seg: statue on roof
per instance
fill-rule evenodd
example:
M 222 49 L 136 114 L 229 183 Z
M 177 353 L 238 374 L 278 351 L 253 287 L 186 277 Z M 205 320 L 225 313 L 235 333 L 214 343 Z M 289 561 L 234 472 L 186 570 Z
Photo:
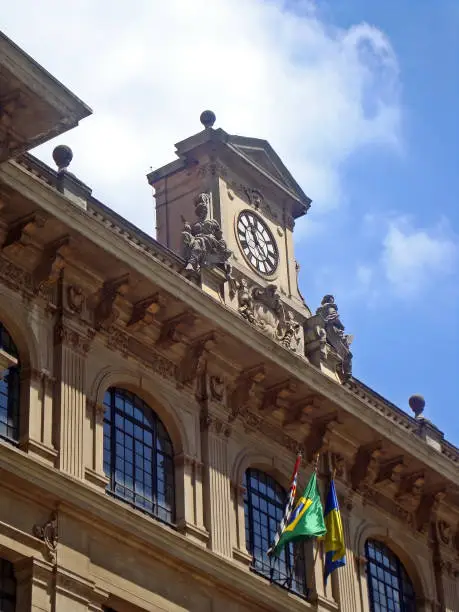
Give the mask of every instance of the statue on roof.
M 184 220 L 184 228 L 182 234 L 184 253 L 186 264 L 185 269 L 199 273 L 204 266 L 209 268 L 220 265 L 228 267 L 227 261 L 232 254 L 232 250 L 228 249 L 219 224 L 216 220 L 207 218 L 211 201 L 211 195 L 207 193 L 201 193 L 195 201 L 195 213 L 198 220 L 192 224 Z
M 327 294 L 323 298 L 319 307 L 316 312 L 316 314 L 321 316 L 324 321 L 327 334 L 327 337 L 329 331 L 334 335 L 336 335 L 344 343 L 347 348 L 349 348 L 353 339 L 352 335 L 345 334 L 345 328 L 341 321 L 337 306 L 333 295 Z

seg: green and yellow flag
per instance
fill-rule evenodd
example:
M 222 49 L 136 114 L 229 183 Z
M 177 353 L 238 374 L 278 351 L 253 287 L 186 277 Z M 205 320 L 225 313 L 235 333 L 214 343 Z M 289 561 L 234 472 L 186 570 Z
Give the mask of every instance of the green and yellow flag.
M 279 556 L 281 551 L 288 543 L 303 539 L 310 537 L 320 537 L 325 535 L 327 531 L 325 526 L 323 508 L 318 489 L 316 472 L 314 472 L 311 477 L 302 496 L 298 501 L 275 547 L 272 551 L 273 556 Z

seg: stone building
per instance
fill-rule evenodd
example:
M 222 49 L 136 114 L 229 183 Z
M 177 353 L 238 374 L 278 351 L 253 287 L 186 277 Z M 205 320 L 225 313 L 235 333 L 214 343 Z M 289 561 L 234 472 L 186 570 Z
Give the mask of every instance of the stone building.
M 351 337 L 346 333 L 333 296 L 326 295 L 316 310 L 309 310 L 298 288 L 293 243 L 294 220 L 308 212 L 310 201 L 266 140 L 230 135 L 214 126 L 215 117 L 209 110 L 201 115 L 202 130 L 176 145 L 176 160 L 147 176 L 156 198 L 157 240 L 143 233 L 93 197 L 90 189 L 68 169 L 73 153 L 62 144 L 54 149 L 55 171 L 27 151 L 71 128 L 92 111 L 8 39 L 0 35 L 0 557 L 0 612 L 166 611 L 224 612 L 325 610 L 350 612 L 459 610 L 459 453 L 422 414 L 423 398 L 412 397 L 413 418 L 352 377 Z M 297 450 L 303 453 L 299 488 L 309 479 L 313 458 L 319 453 L 319 479 L 323 494 L 335 469 L 346 538 L 347 562 L 324 586 L 322 544 L 314 540 L 297 546 L 270 567 L 266 552 L 281 515 Z

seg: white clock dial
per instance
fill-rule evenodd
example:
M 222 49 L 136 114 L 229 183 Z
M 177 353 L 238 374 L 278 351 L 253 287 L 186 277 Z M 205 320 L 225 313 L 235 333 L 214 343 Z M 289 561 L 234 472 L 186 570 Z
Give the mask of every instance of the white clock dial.
M 257 215 L 251 211 L 245 210 L 240 213 L 237 220 L 236 229 L 239 242 L 245 258 L 252 267 L 259 273 L 266 276 L 272 275 L 275 271 L 278 265 L 279 257 L 277 245 L 271 232 L 264 221 Z

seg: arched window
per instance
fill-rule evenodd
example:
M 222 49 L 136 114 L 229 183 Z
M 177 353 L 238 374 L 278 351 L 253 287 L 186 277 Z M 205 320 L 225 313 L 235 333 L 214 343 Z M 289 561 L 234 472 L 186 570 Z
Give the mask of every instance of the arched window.
M 16 582 L 13 565 L 6 560 L 0 558 L 0 612 L 15 612 L 16 608 Z
M 245 495 L 244 499 L 245 511 L 246 543 L 249 551 L 253 558 L 252 569 L 280 585 L 302 595 L 306 595 L 304 549 L 302 544 L 287 546 L 278 559 L 272 560 L 268 557 L 267 552 L 272 543 L 277 530 L 284 513 L 287 495 L 284 489 L 271 477 L 263 472 L 256 469 L 248 469 L 245 474 Z
M 372 612 L 416 612 L 416 599 L 412 583 L 406 571 L 398 558 L 384 543 L 374 540 L 366 541 L 367 572 L 368 586 L 370 602 L 370 608 Z
M 104 470 L 109 480 L 108 491 L 115 496 L 152 515 L 165 522 L 172 523 L 174 519 L 174 478 L 173 447 L 169 436 L 162 422 L 148 405 L 133 393 L 119 388 L 111 388 L 106 393 L 104 399 Z
M 20 395 L 20 365 L 18 361 L 18 366 L 13 366 L 8 369 L 0 380 L 0 437 L 9 441 L 17 442 L 19 438 L 19 417 Z M 0 321 L 0 349 L 18 359 L 19 357 L 18 350 L 11 337 L 4 325 Z

